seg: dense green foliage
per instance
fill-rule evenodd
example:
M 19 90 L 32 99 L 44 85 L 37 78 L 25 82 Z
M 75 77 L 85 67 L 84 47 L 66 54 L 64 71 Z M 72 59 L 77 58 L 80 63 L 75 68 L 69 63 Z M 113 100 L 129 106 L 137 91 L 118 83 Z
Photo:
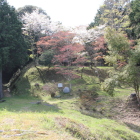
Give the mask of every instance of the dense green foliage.
M 26 56 L 27 46 L 22 35 L 22 29 L 21 31 L 22 25 L 18 19 L 17 20 L 17 16 L 15 12 L 15 9 L 7 4 L 7 3 L 2 0 L 0 2 L 0 33 L 1 31 L 0 38 L 0 63 L 3 70 L 11 70 L 16 67 L 23 65 L 24 65 L 27 60 L 27 54 Z
M 22 29 L 21 31 L 22 26 L 21 22 L 17 19 L 17 16 L 15 12 L 15 9 L 7 4 L 4 0 L 0 0 L 0 68 L 2 73 L 2 69 L 4 71 L 10 72 L 14 70 L 12 69 L 19 67 L 27 62 L 28 59 L 26 51 L 27 51 L 27 46 L 22 34 Z M 2 94 L 2 82 L 0 82 L 0 99 L 3 95 Z M 2 76 L 0 76 L 0 81 L 2 80 Z
M 140 38 L 140 1 L 139 0 L 135 0 L 131 2 L 131 7 L 132 11 L 129 16 L 131 23 L 132 29 L 133 27 L 132 33 L 132 37 L 135 38 Z
M 102 11 L 102 7 L 100 7 L 97 12 L 93 22 L 91 22 L 87 28 L 87 29 L 91 29 L 92 28 L 100 25 L 101 23 L 101 19 Z
M 52 61 L 54 56 L 54 54 L 53 50 L 48 50 L 44 52 L 43 52 L 39 58 L 39 64 L 42 65 L 50 67 L 52 65 Z
M 139 98 L 140 96 L 139 91 L 140 79 L 139 81 L 140 72 L 139 74 L 140 68 L 139 69 L 140 57 L 140 46 L 138 45 L 134 48 L 136 49 L 131 49 L 127 39 L 122 33 L 118 33 L 118 32 L 114 30 L 109 28 L 107 31 L 106 35 L 107 41 L 109 45 L 109 55 L 105 57 L 106 62 L 111 64 L 114 66 L 115 70 L 110 76 L 110 78 L 106 80 L 105 79 L 104 86 L 103 86 L 106 91 L 112 95 L 114 87 L 119 84 L 117 83 L 120 82 L 124 82 L 133 87 L 134 88 L 137 95 L 137 98 L 140 103 Z
M 96 26 L 106 24 L 106 25 L 116 29 L 117 30 L 122 30 L 124 31 L 129 30 L 129 22 L 130 24 L 129 18 L 130 8 L 129 4 L 130 6 L 130 1 L 128 0 L 105 0 L 104 3 L 99 9 L 95 17 L 94 22 L 93 22 L 89 25 L 88 29 L 92 28 Z

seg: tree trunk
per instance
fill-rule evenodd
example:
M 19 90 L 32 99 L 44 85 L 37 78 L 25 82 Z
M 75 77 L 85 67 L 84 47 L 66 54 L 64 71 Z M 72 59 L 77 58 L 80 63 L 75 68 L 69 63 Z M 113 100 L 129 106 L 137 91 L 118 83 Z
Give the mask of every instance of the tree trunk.
M 0 99 L 3 98 L 2 84 L 2 69 L 0 69 Z
M 51 65 L 48 65 L 48 72 L 50 69 Z
M 44 78 L 40 69 L 36 66 L 35 66 L 40 76 L 40 78 L 41 78 L 43 83 L 45 83 L 46 80 Z
M 139 89 L 139 83 L 136 81 L 134 81 L 134 87 L 136 94 L 138 103 L 140 104 Z
M 81 71 L 81 79 L 83 79 L 83 74 L 84 66 Z

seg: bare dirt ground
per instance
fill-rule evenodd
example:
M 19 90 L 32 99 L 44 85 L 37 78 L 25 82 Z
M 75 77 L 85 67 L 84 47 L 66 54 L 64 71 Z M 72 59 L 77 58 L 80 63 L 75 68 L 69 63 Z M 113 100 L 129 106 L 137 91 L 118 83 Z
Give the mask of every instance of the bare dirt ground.
M 82 113 L 88 115 L 99 118 L 108 118 L 113 119 L 119 122 L 125 123 L 129 128 L 136 132 L 140 133 L 140 106 L 138 106 L 138 104 L 136 100 L 130 100 L 128 101 L 120 99 L 121 98 L 115 99 L 110 99 L 107 103 L 105 100 L 107 99 L 102 99 L 104 98 L 98 100 L 103 100 L 100 102 L 96 102 L 96 104 L 94 99 L 92 103 L 91 99 L 89 104 L 89 102 L 87 102 L 82 105 L 81 105 L 80 109 Z M 92 109 L 91 107 L 92 105 Z
M 127 124 L 132 124 L 140 127 L 140 105 L 139 107 L 137 101 L 136 101 L 131 100 L 127 103 L 123 101 L 119 103 L 115 110 L 116 110 L 117 113 L 118 111 L 118 116 L 117 114 L 114 118 L 121 121 L 126 123 Z

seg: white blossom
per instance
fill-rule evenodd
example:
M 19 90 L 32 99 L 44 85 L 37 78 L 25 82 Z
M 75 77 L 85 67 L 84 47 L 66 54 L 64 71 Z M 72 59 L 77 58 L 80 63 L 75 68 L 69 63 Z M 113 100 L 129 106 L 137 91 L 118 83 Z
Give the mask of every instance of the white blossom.
M 35 10 L 31 13 L 25 13 L 21 18 L 21 22 L 22 20 L 24 32 L 29 33 L 31 33 L 32 32 L 36 34 L 40 33 L 48 35 L 52 35 L 52 34 L 60 31 L 65 30 L 63 26 L 60 22 L 54 22 L 50 20 L 50 17 L 42 13 L 41 14 L 37 8 L 36 10 Z
M 87 30 L 86 27 L 87 26 L 80 26 L 71 30 L 71 32 L 76 33 L 76 35 L 73 39 L 73 43 L 76 42 L 74 43 L 79 43 L 83 45 L 86 43 L 91 42 L 95 40 L 99 37 L 103 35 L 104 34 L 104 30 L 106 26 L 107 25 L 103 25 L 99 26 L 95 28 Z
M 33 31 L 35 33 L 43 33 L 51 29 L 49 29 L 50 22 L 51 24 L 50 18 L 46 15 L 42 14 L 44 13 L 39 13 L 39 10 L 37 9 L 35 10 L 31 13 L 25 13 L 25 15 L 23 15 L 21 19 L 23 23 L 24 28 L 26 31 L 31 32 Z

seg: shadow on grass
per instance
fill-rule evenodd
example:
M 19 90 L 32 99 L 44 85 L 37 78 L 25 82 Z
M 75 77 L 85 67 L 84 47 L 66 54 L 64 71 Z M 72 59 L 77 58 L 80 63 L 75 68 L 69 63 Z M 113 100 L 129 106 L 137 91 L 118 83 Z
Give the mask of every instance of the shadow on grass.
M 130 129 L 137 133 L 140 133 L 140 126 L 135 125 L 130 123 L 125 123 Z
M 50 69 L 49 71 L 47 70 L 42 71 L 43 75 L 46 80 L 46 82 L 49 82 L 54 80 L 55 82 L 66 81 L 66 80 L 62 74 L 56 73 L 58 72 L 54 69 Z
M 0 111 L 6 110 L 12 112 L 58 112 L 62 110 L 59 108 L 58 107 L 56 104 L 50 104 L 46 102 L 44 102 L 39 99 L 31 97 L 21 97 L 13 96 L 15 97 L 8 98 L 4 98 L 6 101 L 2 103 L 0 103 Z
M 20 77 L 16 82 L 17 83 L 13 83 L 15 84 L 11 87 L 13 94 L 24 94 L 25 93 L 30 94 L 30 92 L 31 86 L 29 81 L 28 76 L 24 77 Z

